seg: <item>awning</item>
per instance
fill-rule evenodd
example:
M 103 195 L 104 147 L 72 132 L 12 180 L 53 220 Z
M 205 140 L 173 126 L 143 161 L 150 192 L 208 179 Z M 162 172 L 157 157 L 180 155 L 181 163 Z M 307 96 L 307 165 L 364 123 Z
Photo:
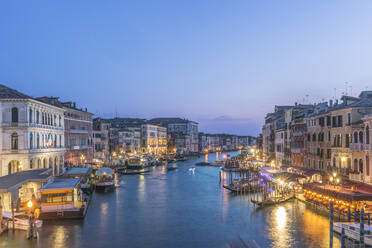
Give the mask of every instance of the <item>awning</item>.
M 52 169 L 36 169 L 34 170 L 28 170 L 15 173 L 4 176 L 0 178 L 0 193 L 3 193 L 12 192 L 18 189 L 23 185 L 29 182 L 45 182 L 49 181 L 52 177 Z

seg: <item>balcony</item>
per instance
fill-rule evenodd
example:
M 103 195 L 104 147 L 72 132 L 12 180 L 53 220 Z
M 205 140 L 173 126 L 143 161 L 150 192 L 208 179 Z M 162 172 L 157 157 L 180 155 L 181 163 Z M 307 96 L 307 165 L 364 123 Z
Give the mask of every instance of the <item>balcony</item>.
M 70 131 L 69 129 L 70 133 L 75 134 L 88 134 L 88 130 L 84 129 L 70 129 Z
M 363 182 L 364 178 L 363 179 L 363 174 L 358 172 L 354 172 L 356 173 L 349 173 L 349 180 L 354 181 Z
M 364 144 L 360 143 L 350 143 L 350 149 L 353 150 L 358 151 L 362 151 L 364 147 Z

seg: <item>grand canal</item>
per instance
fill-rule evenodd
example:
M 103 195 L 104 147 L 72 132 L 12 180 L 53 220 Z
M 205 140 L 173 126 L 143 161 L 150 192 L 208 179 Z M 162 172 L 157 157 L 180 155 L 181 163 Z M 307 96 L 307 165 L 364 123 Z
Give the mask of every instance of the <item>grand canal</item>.
M 175 247 L 179 248 L 188 247 L 232 247 L 241 247 L 242 241 L 249 244 L 253 247 L 329 247 L 329 222 L 326 213 L 318 212 L 310 206 L 298 201 L 292 201 L 276 206 L 257 210 L 249 201 L 249 197 L 232 195 L 221 187 L 219 180 L 218 168 L 208 167 L 196 167 L 195 172 L 188 170 L 197 162 L 206 158 L 201 158 L 178 163 L 178 170 L 168 172 L 164 166 L 154 168 L 150 174 L 125 176 L 120 176 L 120 186 L 113 192 L 104 194 L 95 193 L 87 215 L 84 221 L 61 221 L 45 222 L 39 234 L 39 239 L 30 241 L 25 239 L 25 232 L 19 231 L 6 233 L 0 237 L 0 247 Z M 209 161 L 214 161 L 216 157 L 215 153 L 208 156 Z M 334 243 L 335 247 L 340 247 L 339 240 L 335 239 Z

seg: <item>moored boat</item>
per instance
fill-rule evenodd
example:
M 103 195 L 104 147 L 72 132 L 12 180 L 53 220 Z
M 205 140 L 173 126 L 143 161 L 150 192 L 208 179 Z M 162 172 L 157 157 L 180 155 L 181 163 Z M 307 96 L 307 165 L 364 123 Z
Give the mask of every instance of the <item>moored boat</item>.
M 334 225 L 333 229 L 335 233 L 341 234 L 342 232 L 342 227 L 344 230 L 346 239 L 347 238 L 356 241 L 360 241 L 360 223 L 348 222 L 335 222 Z M 364 243 L 369 246 L 372 246 L 372 226 L 368 225 L 364 225 Z
M 84 194 L 80 188 L 81 182 L 81 178 L 57 178 L 43 186 L 40 190 L 41 194 L 41 202 L 39 219 L 45 220 L 52 219 L 79 219 L 84 218 L 90 202 L 90 195 Z
M 111 168 L 102 168 L 98 170 L 97 169 L 95 176 L 95 187 L 97 191 L 106 191 L 111 190 L 115 188 L 115 174 Z
M 14 229 L 19 230 L 23 230 L 27 231 L 28 230 L 30 226 L 29 219 L 29 215 L 15 212 L 14 215 Z M 13 222 L 12 213 L 10 212 L 3 212 L 3 218 L 7 223 L 7 225 L 9 229 L 13 229 Z M 35 220 L 35 227 L 37 228 L 41 228 L 42 226 L 42 220 Z

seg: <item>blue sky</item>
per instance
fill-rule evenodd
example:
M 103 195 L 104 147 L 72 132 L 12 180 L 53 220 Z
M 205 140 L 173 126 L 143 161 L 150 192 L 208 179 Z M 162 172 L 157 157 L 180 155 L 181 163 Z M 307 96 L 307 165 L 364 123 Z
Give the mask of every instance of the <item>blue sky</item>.
M 202 131 L 257 135 L 260 131 L 265 114 L 273 110 L 275 104 L 312 103 L 330 99 L 335 96 L 339 97 L 345 90 L 345 82 L 352 86 L 353 96 L 367 87 L 372 88 L 372 1 L 276 1 L 210 1 L 197 0 L 149 1 L 103 1 L 99 0 L 73 1 L 0 1 L 0 83 L 34 96 L 60 96 L 62 100 L 72 100 L 99 116 L 112 117 L 117 112 L 119 116 L 144 118 L 178 116 L 198 121 Z

